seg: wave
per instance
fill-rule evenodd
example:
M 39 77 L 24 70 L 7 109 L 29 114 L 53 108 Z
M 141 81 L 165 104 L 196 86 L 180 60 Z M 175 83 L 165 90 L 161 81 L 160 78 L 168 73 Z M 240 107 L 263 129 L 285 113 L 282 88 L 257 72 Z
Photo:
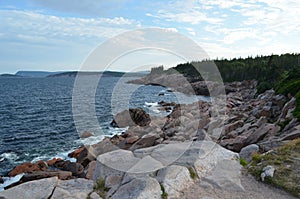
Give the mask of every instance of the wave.
M 0 184 L 0 192 L 4 190 L 4 187 L 6 187 L 12 184 L 17 182 L 22 178 L 24 174 L 18 174 L 20 175 L 16 175 L 15 177 L 5 177 L 1 178 L 5 181 L 4 182 L 3 184 Z
M 38 161 L 40 160 L 44 160 L 44 161 L 53 159 L 54 158 L 61 158 L 63 160 L 68 160 L 72 162 L 76 162 L 76 160 L 77 159 L 68 157 L 68 154 L 74 151 L 76 149 L 73 149 L 69 150 L 65 152 L 60 152 L 53 156 L 54 155 L 45 155 L 39 156 L 33 159 L 31 162 L 33 162 L 33 163 Z
M 153 102 L 155 103 L 149 102 L 145 102 L 145 105 L 148 107 L 155 107 L 159 106 L 158 102 Z
M 4 152 L 6 153 L 2 153 L 0 156 L 0 162 L 2 162 L 6 160 L 13 162 L 14 162 L 20 157 L 14 152 Z
M 115 135 L 121 134 L 127 130 L 128 128 L 129 127 L 121 128 L 116 128 L 108 126 L 106 130 L 107 130 L 108 133 L 106 134 L 97 135 L 88 137 L 89 138 L 82 138 L 78 140 L 75 141 L 77 144 L 90 145 L 96 144 L 103 140 L 106 137 L 111 137 Z

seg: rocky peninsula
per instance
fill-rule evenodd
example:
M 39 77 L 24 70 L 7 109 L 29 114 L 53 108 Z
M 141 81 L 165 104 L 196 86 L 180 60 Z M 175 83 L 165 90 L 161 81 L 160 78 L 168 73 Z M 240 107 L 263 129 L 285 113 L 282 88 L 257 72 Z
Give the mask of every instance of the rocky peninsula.
M 224 87 L 226 95 L 223 102 L 218 106 L 221 117 L 215 117 L 214 103 L 219 103 L 216 98 L 208 102 L 200 101 L 190 104 L 160 103 L 162 109 L 172 110 L 168 117 L 153 117 L 140 108 L 126 110 L 116 115 L 111 125 L 115 127 L 129 126 L 128 130 L 119 135 L 107 137 L 95 145 L 83 146 L 68 155 L 77 159 L 76 163 L 59 159 L 53 159 L 46 162 L 26 163 L 18 166 L 9 173 L 10 176 L 23 175 L 19 181 L 0 193 L 0 198 L 88 198 L 92 199 L 101 198 L 125 199 L 132 198 L 203 198 L 291 198 L 300 197 L 299 177 L 300 169 L 300 154 L 299 150 L 300 140 L 300 123 L 292 113 L 296 106 L 296 99 L 292 96 L 287 97 L 276 93 L 272 90 L 268 90 L 258 96 L 256 91 L 257 81 L 247 81 L 226 83 Z M 149 79 L 145 78 L 137 80 L 131 83 L 152 84 L 159 84 L 181 92 L 190 94 L 187 86 L 176 77 L 160 77 Z M 194 92 L 198 95 L 207 95 L 208 89 L 204 82 L 195 82 L 191 84 Z M 290 193 L 270 187 L 258 181 L 262 181 L 284 189 Z M 218 89 L 218 85 L 211 82 L 212 87 Z M 93 135 L 86 132 L 84 136 Z M 277 161 L 272 160 L 277 155 Z

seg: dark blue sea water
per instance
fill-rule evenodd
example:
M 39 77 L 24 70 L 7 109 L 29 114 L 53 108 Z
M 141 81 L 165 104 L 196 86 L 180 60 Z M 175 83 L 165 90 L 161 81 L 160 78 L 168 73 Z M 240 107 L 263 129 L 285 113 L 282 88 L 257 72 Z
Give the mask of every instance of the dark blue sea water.
M 75 117 L 79 119 L 81 131 L 86 127 L 86 130 L 94 132 L 97 136 L 84 140 L 79 140 L 78 129 L 75 127 L 72 106 L 72 97 L 75 78 L 69 77 L 61 77 L 59 78 L 0 78 L 0 175 L 4 175 L 16 165 L 28 161 L 35 161 L 41 159 L 47 160 L 53 157 L 59 157 L 66 158 L 68 152 L 85 143 L 92 143 L 100 141 L 104 136 L 99 134 L 100 125 L 105 134 L 113 134 L 122 132 L 122 129 L 114 129 L 108 125 L 112 121 L 113 113 L 118 111 L 119 105 L 128 103 L 130 107 L 139 107 L 146 108 L 145 103 L 155 103 L 163 100 L 167 102 L 179 102 L 175 93 L 167 93 L 162 96 L 157 95 L 161 92 L 165 92 L 165 88 L 158 86 L 140 86 L 124 83 L 131 78 L 106 77 L 102 77 L 97 88 L 96 97 L 94 97 L 95 111 L 99 124 L 95 125 L 86 117 L 89 113 L 81 112 Z M 128 87 L 135 90 L 127 103 L 121 96 L 128 94 Z M 83 101 L 89 97 L 88 89 L 78 92 Z M 146 110 L 152 114 L 160 114 L 155 110 L 150 108 Z M 187 97 L 186 102 L 195 101 L 195 98 Z M 112 100 L 112 93 L 118 92 L 118 96 Z M 92 77 L 87 77 L 86 85 L 88 85 Z M 120 86 L 116 89 L 117 82 Z

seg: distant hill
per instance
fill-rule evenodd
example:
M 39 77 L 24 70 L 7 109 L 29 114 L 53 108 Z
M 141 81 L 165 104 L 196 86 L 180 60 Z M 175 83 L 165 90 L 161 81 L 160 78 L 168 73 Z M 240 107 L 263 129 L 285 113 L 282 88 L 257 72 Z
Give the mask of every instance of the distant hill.
M 103 76 L 112 77 L 121 77 L 126 74 L 127 77 L 141 77 L 146 75 L 150 73 L 150 71 L 130 72 L 129 73 L 114 71 L 95 72 L 83 71 L 59 71 L 55 72 L 43 71 L 18 71 L 17 73 L 13 74 L 0 74 L 0 77 L 42 77 L 40 78 L 47 77 L 77 77 L 75 76 L 79 73 L 82 75 L 97 75 L 102 74 Z
M 9 74 L 0 74 L 0 77 L 23 77 L 19 75 Z
M 56 72 L 40 71 L 18 71 L 15 75 L 26 77 L 47 77 L 47 76 L 61 73 L 63 72 Z
M 69 72 L 64 72 L 56 74 L 51 74 L 46 77 L 76 77 L 77 74 L 84 75 L 98 75 L 102 74 L 102 76 L 107 77 L 121 77 L 126 74 L 127 77 L 139 77 L 144 76 L 149 73 L 145 72 L 132 72 L 128 73 L 122 72 L 111 71 L 97 72 L 79 71 L 71 71 Z

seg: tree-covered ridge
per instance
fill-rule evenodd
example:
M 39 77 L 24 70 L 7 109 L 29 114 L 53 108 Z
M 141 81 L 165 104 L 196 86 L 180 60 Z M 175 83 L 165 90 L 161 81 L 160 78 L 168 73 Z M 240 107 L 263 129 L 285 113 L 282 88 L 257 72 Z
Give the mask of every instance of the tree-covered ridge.
M 252 80 L 254 79 L 258 81 L 257 89 L 259 94 L 267 90 L 273 88 L 279 94 L 296 96 L 297 106 L 293 114 L 300 120 L 300 54 L 283 54 L 281 55 L 259 56 L 254 57 L 227 59 L 221 59 L 197 61 L 180 64 L 167 70 L 163 70 L 163 66 L 157 67 L 152 69 L 150 75 L 155 75 L 179 73 L 183 74 L 190 82 L 199 81 L 203 80 L 204 74 L 206 80 L 217 80 L 220 78 L 215 78 L 216 75 L 208 69 L 215 64 L 219 71 L 224 82 L 228 82 L 248 80 Z
M 282 55 L 258 56 L 254 57 L 227 59 L 206 60 L 202 61 L 197 61 L 180 64 L 173 68 L 166 71 L 166 73 L 170 73 L 170 70 L 176 69 L 175 70 L 189 78 L 196 80 L 202 80 L 202 78 L 198 71 L 203 71 L 202 68 L 208 64 L 215 63 L 219 70 L 221 75 L 224 82 L 229 82 L 247 80 L 255 79 L 261 82 L 267 82 L 271 84 L 281 79 L 283 74 L 289 71 L 295 67 L 300 65 L 300 54 L 284 54 Z
M 205 75 L 207 80 L 212 80 L 220 78 L 215 78 L 216 74 L 215 74 L 208 69 L 215 64 L 219 71 L 224 82 L 230 82 L 237 81 L 250 80 L 254 79 L 258 81 L 258 92 L 260 93 L 268 89 L 273 88 L 283 79 L 287 77 L 288 72 L 296 68 L 300 68 L 300 54 L 284 54 L 280 55 L 261 56 L 242 58 L 226 59 L 206 60 L 200 61 L 196 61 L 180 64 L 174 67 L 164 71 L 162 66 L 158 67 L 152 69 L 150 74 L 154 75 L 169 74 L 173 74 L 174 72 L 178 72 L 184 75 L 190 82 L 199 81 L 203 80 L 203 76 Z M 296 70 L 295 73 L 299 73 L 299 70 Z

